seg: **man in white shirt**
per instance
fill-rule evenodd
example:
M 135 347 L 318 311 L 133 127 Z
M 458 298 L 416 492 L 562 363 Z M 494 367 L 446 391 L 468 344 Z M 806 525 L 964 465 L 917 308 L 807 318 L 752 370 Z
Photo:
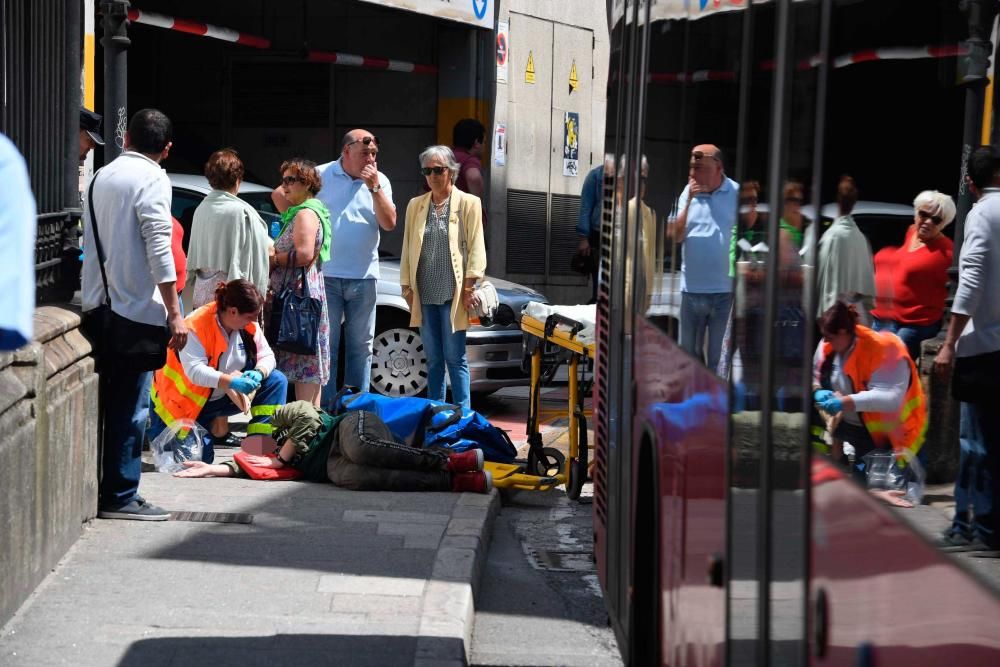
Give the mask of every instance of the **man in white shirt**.
M 171 347 L 179 351 L 186 345 L 187 329 L 180 310 L 171 245 L 171 185 L 159 162 L 166 158 L 172 145 L 172 123 L 160 110 L 142 109 L 132 117 L 125 138 L 125 152 L 93 176 L 84 207 L 84 258 L 82 274 L 82 308 L 85 314 L 107 302 L 90 214 L 90 194 L 102 247 L 111 310 L 124 318 L 151 325 L 169 325 Z M 102 473 L 99 495 L 99 518 L 146 520 L 168 520 L 169 512 L 148 503 L 138 495 L 142 442 L 148 414 L 152 372 L 129 372 L 116 367 L 111 358 L 101 379 L 100 398 L 103 414 Z
M 353 129 L 343 137 L 340 159 L 317 167 L 323 183 L 317 196 L 327 207 L 330 212 L 332 243 L 330 259 L 324 263 L 323 269 L 330 325 L 330 380 L 323 390 L 322 405 L 327 409 L 338 390 L 335 379 L 341 339 L 341 320 L 344 325 L 345 370 L 343 383 L 367 391 L 370 383 L 376 304 L 376 283 L 379 277 L 378 249 L 381 230 L 392 231 L 396 225 L 396 212 L 389 178 L 378 170 L 377 161 L 380 140 L 365 129 Z
M 14 144 L 5 136 L 0 133 L 0 182 L 4 185 L 0 199 L 0 282 L 5 286 L 0 296 L 0 351 L 17 349 L 30 341 L 33 334 L 33 319 L 35 300 L 35 285 L 34 250 L 37 225 L 35 200 L 32 193 L 27 167 L 23 158 Z
M 943 535 L 939 545 L 955 551 L 1000 551 L 1000 413 L 997 409 L 1000 387 L 996 379 L 1000 372 L 1000 292 L 995 288 L 1000 281 L 1000 155 L 992 147 L 984 146 L 972 152 L 968 162 L 969 187 L 979 199 L 966 218 L 959 262 L 959 278 L 946 337 L 935 360 L 935 369 L 945 378 L 950 372 L 956 358 L 976 358 L 970 362 L 988 379 L 981 395 L 972 397 L 962 396 L 960 403 L 960 459 L 954 494 L 956 507 L 952 526 Z

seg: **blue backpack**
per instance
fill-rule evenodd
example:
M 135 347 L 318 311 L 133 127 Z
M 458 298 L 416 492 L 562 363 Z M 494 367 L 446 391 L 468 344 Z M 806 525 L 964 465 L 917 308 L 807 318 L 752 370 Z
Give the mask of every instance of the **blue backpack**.
M 475 448 L 483 449 L 485 460 L 503 463 L 512 463 L 516 456 L 516 449 L 506 432 L 490 423 L 485 417 L 473 410 L 463 410 L 460 406 L 417 397 L 387 397 L 372 393 L 356 393 L 355 388 L 345 387 L 335 397 L 332 409 L 334 415 L 349 411 L 361 410 L 374 413 L 382 419 L 396 438 L 408 445 L 416 447 L 442 447 L 457 452 Z

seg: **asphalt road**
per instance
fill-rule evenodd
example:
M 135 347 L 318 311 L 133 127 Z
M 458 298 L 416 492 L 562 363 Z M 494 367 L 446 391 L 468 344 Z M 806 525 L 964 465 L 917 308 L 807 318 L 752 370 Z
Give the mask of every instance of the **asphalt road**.
M 622 664 L 613 632 L 609 626 L 592 558 L 592 486 L 586 485 L 583 496 L 584 504 L 568 500 L 561 489 L 550 492 L 519 492 L 504 496 L 504 506 L 496 521 L 486 567 L 477 601 L 472 647 L 472 665 L 599 666 L 617 666 Z

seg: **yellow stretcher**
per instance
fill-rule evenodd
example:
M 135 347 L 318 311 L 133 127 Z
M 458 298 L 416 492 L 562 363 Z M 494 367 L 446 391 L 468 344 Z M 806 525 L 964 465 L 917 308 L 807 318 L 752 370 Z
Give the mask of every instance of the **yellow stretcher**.
M 508 464 L 488 462 L 485 468 L 492 473 L 494 485 L 499 488 L 546 491 L 565 483 L 568 498 L 577 499 L 588 476 L 587 417 L 591 414 L 584 404 L 591 387 L 595 344 L 580 342 L 575 336 L 585 327 L 579 322 L 558 314 L 552 314 L 544 322 L 524 314 L 521 323 L 527 353 L 531 359 L 531 381 L 527 429 L 529 449 L 527 460 Z M 550 380 L 563 362 L 568 363 L 569 375 L 567 408 L 556 410 L 541 410 L 540 388 Z M 552 447 L 544 447 L 539 429 L 542 418 L 567 415 L 569 422 L 569 446 L 567 455 Z M 564 325 L 569 332 L 557 326 Z M 543 369 L 543 358 L 547 368 Z

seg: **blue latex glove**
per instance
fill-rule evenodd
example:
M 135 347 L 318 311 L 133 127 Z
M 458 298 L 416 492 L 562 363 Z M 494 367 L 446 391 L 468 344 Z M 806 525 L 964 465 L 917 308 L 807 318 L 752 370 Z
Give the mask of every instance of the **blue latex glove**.
M 247 371 L 243 372 L 242 377 L 246 378 L 251 379 L 256 383 L 256 387 L 259 387 L 263 380 L 263 375 L 259 370 L 254 369 Z
M 820 407 L 829 414 L 834 415 L 842 411 L 843 407 L 841 399 L 834 396 L 820 403 Z
M 255 382 L 253 378 L 242 375 L 244 376 L 237 377 L 231 380 L 230 385 L 231 388 L 243 394 L 251 394 L 259 385 L 259 383 Z
M 814 392 L 814 403 L 820 404 L 826 401 L 835 396 L 833 391 L 825 389 L 819 389 Z

